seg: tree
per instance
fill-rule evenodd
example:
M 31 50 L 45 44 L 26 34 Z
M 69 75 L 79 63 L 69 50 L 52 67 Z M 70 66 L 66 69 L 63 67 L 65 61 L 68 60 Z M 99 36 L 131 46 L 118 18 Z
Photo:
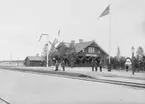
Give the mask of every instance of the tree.
M 119 68 L 124 69 L 125 65 L 124 60 L 125 62 L 125 57 L 121 56 L 119 62 L 118 59 L 115 57 L 111 57 L 111 62 L 112 66 L 114 69 L 118 69 Z
M 57 49 L 52 49 L 54 50 L 50 50 L 49 54 L 49 58 L 54 59 L 52 58 L 56 58 L 58 60 L 60 56 L 59 57 L 59 53 Z
M 143 56 L 142 61 L 142 70 L 144 70 L 145 72 L 145 56 Z
M 118 46 L 117 51 L 116 57 L 119 62 L 120 58 L 120 48 Z
M 45 44 L 43 48 L 43 50 L 41 56 L 46 56 L 47 54 L 47 50 L 48 44 Z
M 66 57 L 66 52 L 68 48 L 65 44 L 63 41 L 61 44 L 61 48 L 60 46 L 58 50 L 60 57 L 61 60 L 65 58 L 63 57 Z
M 144 51 L 142 47 L 140 46 L 139 46 L 136 52 L 136 58 L 139 60 L 141 60 L 144 55 Z
M 120 66 L 123 70 L 125 67 L 125 58 L 126 57 L 122 56 L 120 58 L 119 64 L 120 62 Z
M 69 61 L 72 67 L 74 66 L 74 62 L 75 62 L 77 55 L 76 48 L 75 47 L 75 43 L 73 42 L 71 42 L 67 50 L 66 54 L 67 58 Z

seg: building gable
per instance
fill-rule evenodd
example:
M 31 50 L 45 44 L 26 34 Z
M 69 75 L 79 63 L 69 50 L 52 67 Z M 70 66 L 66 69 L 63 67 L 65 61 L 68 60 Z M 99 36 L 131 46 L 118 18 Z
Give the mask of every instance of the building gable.
M 44 57 L 36 56 L 27 56 L 25 60 L 36 61 L 45 61 L 45 58 Z
M 76 49 L 76 51 L 77 53 L 83 50 L 93 42 L 91 41 L 86 42 L 76 43 L 75 47 Z
M 94 54 L 106 56 L 110 56 L 109 55 L 94 41 L 86 41 L 88 42 L 84 42 L 76 43 L 75 46 L 75 50 L 79 55 L 81 52 L 81 55 L 85 55 L 85 54 L 93 52 L 91 53 Z M 63 54 L 67 53 L 67 49 L 69 48 L 70 44 L 71 43 L 61 42 L 58 46 L 57 48 L 60 54 L 61 52 L 61 55 L 65 55 Z M 93 49 L 90 48 L 89 50 L 89 47 L 94 47 L 94 49 L 92 48 Z
M 106 55 L 104 56 L 109 56 L 96 42 L 92 41 L 87 41 L 89 42 L 85 42 L 77 43 L 76 46 L 76 52 L 79 53 L 79 52 L 81 53 L 85 52 L 83 53 L 95 53 L 99 54 L 100 53 Z M 91 49 L 91 47 L 92 47 L 92 48 Z M 93 47 L 94 47 L 94 48 L 93 49 Z

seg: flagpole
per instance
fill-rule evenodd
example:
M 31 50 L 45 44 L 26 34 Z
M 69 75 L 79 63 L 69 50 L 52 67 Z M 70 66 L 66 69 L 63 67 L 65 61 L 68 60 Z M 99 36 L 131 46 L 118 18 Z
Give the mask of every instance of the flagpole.
M 47 36 L 46 45 L 47 43 L 47 48 L 46 61 L 46 67 L 48 67 L 48 60 L 49 48 L 49 34 L 41 34 L 39 40 L 40 41 L 43 35 Z
M 109 31 L 109 70 L 112 70 L 110 69 L 111 67 L 111 62 L 110 58 L 111 52 L 111 14 L 110 10 L 111 12 L 110 6 L 111 8 L 111 4 L 109 4 L 106 8 L 101 14 L 99 17 L 99 18 L 105 16 L 109 14 L 109 21 L 108 25 L 109 29 L 108 27 Z
M 12 51 L 10 54 L 10 65 L 12 62 Z
M 110 3 L 109 16 L 109 65 L 111 63 L 110 59 L 111 49 L 111 5 Z

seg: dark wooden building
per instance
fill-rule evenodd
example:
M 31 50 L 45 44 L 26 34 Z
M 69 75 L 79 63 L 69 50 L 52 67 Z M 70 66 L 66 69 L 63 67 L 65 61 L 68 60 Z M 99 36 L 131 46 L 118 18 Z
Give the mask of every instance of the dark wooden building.
M 45 58 L 40 56 L 29 56 L 25 58 L 24 63 L 25 66 L 45 66 Z
M 79 43 L 75 43 L 73 40 L 71 43 L 67 43 L 63 42 L 59 44 L 57 48 L 61 56 L 63 56 L 63 59 L 65 59 L 66 65 L 70 65 L 70 61 L 71 62 L 74 60 L 72 59 L 73 60 L 68 59 L 68 57 L 66 55 L 67 52 L 70 47 L 70 45 L 74 45 L 74 48 L 77 55 L 77 57 L 75 57 L 74 61 L 74 65 L 78 67 L 90 67 L 91 65 L 91 63 L 93 59 L 96 60 L 101 60 L 102 62 L 102 64 L 106 65 L 106 59 L 107 59 L 109 55 L 94 41 L 90 41 L 84 42 L 81 40 L 80 39 Z

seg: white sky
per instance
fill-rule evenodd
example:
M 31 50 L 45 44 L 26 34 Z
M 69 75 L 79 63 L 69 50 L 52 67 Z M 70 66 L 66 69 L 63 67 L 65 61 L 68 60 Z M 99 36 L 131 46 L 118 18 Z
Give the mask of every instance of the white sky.
M 60 35 L 63 41 L 76 40 L 78 42 L 79 37 L 86 41 L 96 39 L 96 42 L 108 53 L 109 33 L 109 23 L 108 25 L 109 16 L 103 17 L 97 20 L 98 17 L 108 5 L 110 1 L 108 0 L 4 0 L 0 2 L 0 45 L 1 49 L 0 54 L 0 60 L 5 60 L 10 59 L 10 53 L 12 53 L 12 59 L 23 59 L 27 56 L 36 55 L 36 53 L 41 53 L 46 40 L 44 36 L 40 42 L 37 41 L 41 33 L 46 33 L 50 35 L 51 42 L 57 34 L 57 33 L 60 28 Z M 145 47 L 145 11 L 144 13 L 145 7 L 145 0 L 111 0 L 112 33 L 111 40 L 111 55 L 116 55 L 118 45 L 121 51 L 121 55 L 127 56 L 131 56 L 131 48 L 133 45 L 137 49 L 138 46 L 142 46 Z

